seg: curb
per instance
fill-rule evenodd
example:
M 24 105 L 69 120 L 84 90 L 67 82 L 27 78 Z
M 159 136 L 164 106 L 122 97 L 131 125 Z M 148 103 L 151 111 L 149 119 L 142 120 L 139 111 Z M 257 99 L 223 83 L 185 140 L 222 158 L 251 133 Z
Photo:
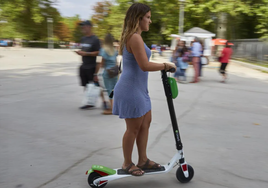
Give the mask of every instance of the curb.
M 232 64 L 233 63 L 236 63 L 249 68 L 261 71 L 267 71 L 268 73 L 268 68 L 256 65 L 254 65 L 247 63 L 236 60 L 231 59 Z M 212 61 L 211 61 L 209 65 L 206 65 L 202 67 L 205 68 L 219 68 L 220 66 L 220 65 L 218 66 L 214 64 L 216 62 Z M 168 61 L 163 58 L 160 59 L 159 57 L 159 59 L 157 58 L 153 58 L 155 59 L 150 59 L 151 62 L 161 63 L 165 61 Z
M 209 65 L 203 65 L 203 68 L 207 68 L 216 69 L 220 67 L 220 65 L 216 65 L 216 63 L 212 62 L 210 62 Z M 158 63 L 169 62 L 168 60 L 162 59 L 158 58 L 160 59 L 155 58 L 154 59 L 150 59 L 149 61 L 154 63 Z M 192 67 L 192 65 L 189 65 L 189 67 Z
M 257 70 L 266 71 L 268 72 L 268 68 L 256 65 L 254 65 L 247 63 L 235 60 L 231 60 L 231 62 L 233 62 L 239 64 L 243 66 Z

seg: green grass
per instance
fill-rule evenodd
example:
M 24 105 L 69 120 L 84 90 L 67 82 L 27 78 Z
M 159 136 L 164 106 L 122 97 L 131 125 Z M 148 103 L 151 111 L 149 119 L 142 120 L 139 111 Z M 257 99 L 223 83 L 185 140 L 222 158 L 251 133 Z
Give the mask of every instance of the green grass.
M 262 72 L 268 74 L 268 71 L 260 70 Z
M 248 59 L 238 58 L 234 58 L 232 59 L 240 61 L 254 65 L 256 65 L 268 68 L 268 61 L 262 62 L 256 61 L 258 62 L 247 60 Z

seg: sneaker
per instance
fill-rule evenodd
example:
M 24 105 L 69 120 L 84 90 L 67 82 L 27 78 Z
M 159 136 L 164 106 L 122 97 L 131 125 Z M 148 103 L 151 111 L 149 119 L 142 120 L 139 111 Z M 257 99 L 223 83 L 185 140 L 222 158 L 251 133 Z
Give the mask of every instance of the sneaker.
M 79 108 L 83 110 L 86 109 L 93 108 L 95 106 L 91 105 L 85 105 Z

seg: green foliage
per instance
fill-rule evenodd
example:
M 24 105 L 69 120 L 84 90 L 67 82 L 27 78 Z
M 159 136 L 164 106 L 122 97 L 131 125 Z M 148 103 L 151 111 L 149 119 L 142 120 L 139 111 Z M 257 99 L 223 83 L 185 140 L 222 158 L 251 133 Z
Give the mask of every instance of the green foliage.
M 185 0 L 184 27 L 184 31 L 196 27 L 200 27 L 216 34 L 220 20 L 220 15 L 223 13 L 227 14 L 227 22 L 226 26 L 227 30 L 226 39 L 247 38 L 268 38 L 268 0 L 224 0 L 220 1 L 216 0 Z M 59 12 L 53 5 L 57 0 L 0 0 L 0 20 L 5 20 L 9 23 L 0 23 L 0 38 L 22 38 L 32 40 L 47 39 L 47 18 L 53 18 L 53 28 L 55 36 L 60 40 L 71 40 L 79 42 L 82 35 L 80 28 L 77 24 L 80 20 L 79 16 L 69 17 L 62 18 Z M 115 0 L 113 4 L 109 0 L 101 1 L 94 6 L 94 14 L 92 18 L 95 34 L 102 38 L 109 32 L 117 39 L 119 39 L 122 31 L 122 27 L 125 15 L 128 8 L 133 2 L 140 2 L 148 4 L 151 7 L 152 21 L 149 32 L 144 32 L 143 37 L 147 44 L 158 43 L 167 43 L 170 39 L 170 34 L 174 34 L 178 33 L 180 4 L 179 0 Z
M 227 39 L 244 38 L 251 38 L 268 37 L 268 25 L 266 20 L 268 19 L 268 0 L 225 0 L 221 1 L 215 0 L 186 0 L 185 19 L 185 23 L 186 30 L 194 26 L 198 26 L 211 31 L 215 33 L 217 32 L 217 24 L 219 21 L 219 17 L 221 13 L 227 13 L 228 17 L 227 22 L 227 30 L 226 37 Z
M 117 21 L 112 19 L 110 19 L 108 18 L 113 16 L 111 15 L 117 15 L 119 14 L 114 11 L 112 13 L 112 5 L 111 2 L 107 1 L 102 1 L 104 2 L 99 2 L 95 5 L 93 9 L 95 13 L 92 17 L 92 21 L 94 25 L 94 33 L 96 33 L 100 38 L 104 38 L 106 34 L 112 30 L 114 26 Z M 116 10 L 116 5 L 113 9 L 114 10 Z
M 46 42 L 23 42 L 22 45 L 24 47 L 28 47 L 32 48 L 30 47 L 37 48 L 46 48 L 48 47 L 48 43 Z M 58 43 L 54 43 L 54 48 L 57 49 L 61 48 L 59 44 Z
M 16 31 L 15 26 L 13 23 L 0 23 L 0 38 L 25 38 L 23 34 Z
M 55 28 L 60 20 L 60 14 L 57 9 L 52 6 L 55 0 L 11 0 L 7 1 L 3 1 L 1 4 L 0 20 L 5 20 L 9 22 L 5 24 L 9 32 L 7 34 L 5 29 L 4 34 L 11 38 L 13 37 L 14 30 L 26 39 L 38 39 L 43 38 L 47 36 L 47 18 L 53 18 L 54 22 L 54 26 Z
M 267 23 L 268 17 L 268 0 L 262 0 L 262 3 L 261 1 L 253 5 L 253 12 L 255 13 L 257 21 L 256 30 L 257 28 L 257 33 L 261 35 L 261 39 L 262 38 L 268 39 L 268 21 Z
M 76 15 L 72 17 L 63 17 L 62 20 L 63 23 L 66 24 L 71 33 L 75 30 L 76 26 L 76 22 L 81 20 L 79 16 L 80 15 Z
M 67 26 L 69 33 L 70 37 L 69 38 L 70 41 L 80 42 L 81 38 L 84 35 L 81 33 L 81 29 L 79 25 L 79 24 L 81 21 L 80 17 L 78 16 L 80 15 L 76 15 L 72 17 L 64 17 L 62 18 L 62 22 Z
M 74 42 L 79 43 L 81 42 L 81 38 L 83 37 L 83 32 L 82 34 L 81 28 L 79 24 L 81 21 L 79 20 L 78 19 L 75 23 L 75 27 L 72 34 L 72 39 Z
M 71 33 L 68 27 L 65 23 L 60 21 L 57 25 L 57 27 L 56 27 L 54 32 L 57 37 L 60 41 L 70 41 L 71 37 Z

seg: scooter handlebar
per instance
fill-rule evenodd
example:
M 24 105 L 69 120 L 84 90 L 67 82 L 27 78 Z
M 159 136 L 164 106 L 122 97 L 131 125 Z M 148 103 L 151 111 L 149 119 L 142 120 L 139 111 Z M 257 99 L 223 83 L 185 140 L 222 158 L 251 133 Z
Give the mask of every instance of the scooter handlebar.
M 175 68 L 172 68 L 167 71 L 168 72 L 175 72 Z
M 175 72 L 176 69 L 174 68 L 172 68 L 166 71 L 164 70 L 161 71 L 164 73 L 171 72 Z

